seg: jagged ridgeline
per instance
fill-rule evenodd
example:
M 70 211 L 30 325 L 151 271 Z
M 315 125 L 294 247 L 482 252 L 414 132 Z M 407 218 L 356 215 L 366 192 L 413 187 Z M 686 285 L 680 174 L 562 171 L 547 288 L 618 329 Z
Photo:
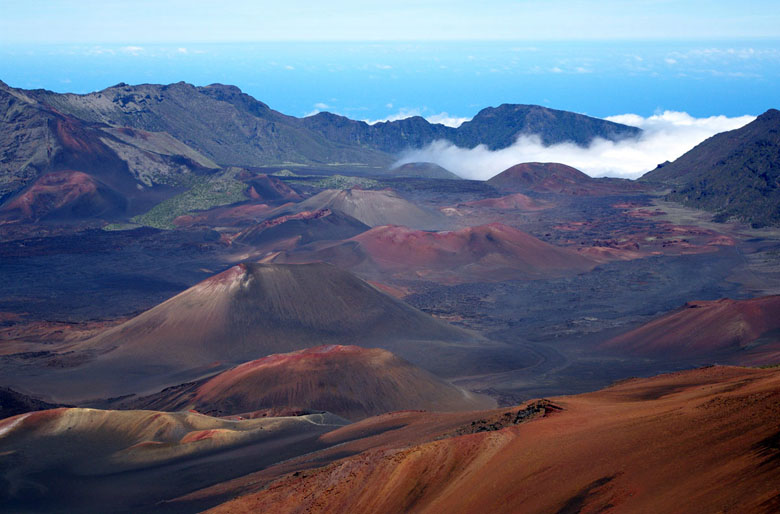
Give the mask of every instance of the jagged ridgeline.
M 145 84 L 134 86 L 121 84 L 87 95 L 61 94 L 43 90 L 19 90 L 0 83 L 0 106 L 6 118 L 29 119 L 38 116 L 78 120 L 82 124 L 132 128 L 154 133 L 164 132 L 220 165 L 254 166 L 289 163 L 312 164 L 355 164 L 385 166 L 392 163 L 397 153 L 410 148 L 419 148 L 438 139 L 446 139 L 466 148 L 484 144 L 493 150 L 510 146 L 518 134 L 536 134 L 547 144 L 569 141 L 584 145 L 596 137 L 614 140 L 638 136 L 640 129 L 573 113 L 528 105 L 505 105 L 480 111 L 472 120 L 457 128 L 430 123 L 420 116 L 372 125 L 329 113 L 300 118 L 285 115 L 231 86 L 215 84 L 201 88 L 181 82 L 168 85 Z M 46 130 L 35 131 L 32 126 L 18 128 L 33 131 L 29 138 L 46 140 Z M 36 152 L 31 143 L 30 148 L 19 149 L 19 154 Z

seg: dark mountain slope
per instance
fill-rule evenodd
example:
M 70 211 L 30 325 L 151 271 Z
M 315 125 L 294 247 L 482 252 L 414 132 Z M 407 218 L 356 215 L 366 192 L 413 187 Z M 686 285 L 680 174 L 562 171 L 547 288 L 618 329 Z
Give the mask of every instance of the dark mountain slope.
M 639 136 L 641 129 L 566 111 L 562 111 L 534 105 L 503 104 L 495 108 L 491 107 L 483 109 L 470 121 L 464 123 L 459 127 L 454 141 L 457 145 L 471 148 L 484 143 L 493 151 L 510 146 L 514 143 L 518 135 L 538 135 L 544 145 L 549 145 L 565 142 L 573 142 L 584 147 L 596 137 L 614 141 Z
M 752 223 L 757 226 L 780 224 L 780 110 L 770 109 L 755 120 L 742 128 L 718 134 L 706 140 L 673 162 L 660 166 L 641 177 L 642 181 L 660 183 L 674 188 L 667 198 L 694 207 L 716 212 L 716 220 L 726 220 L 732 218 Z
M 323 112 L 302 119 L 301 123 L 309 129 L 321 134 L 332 141 L 344 144 L 376 149 L 391 154 L 396 154 L 406 149 L 413 148 L 420 148 L 438 139 L 454 140 L 456 132 L 453 128 L 438 124 L 432 124 L 420 116 L 416 116 L 391 122 L 381 122 L 371 125 L 365 122 L 352 120 L 348 118 L 327 112 Z
M 62 405 L 51 404 L 30 396 L 26 395 L 5 387 L 0 386 L 0 420 L 9 417 L 28 412 L 44 410 L 62 407 Z
M 387 164 L 389 157 L 370 150 L 343 147 L 304 127 L 294 118 L 286 116 L 271 109 L 232 86 L 214 85 L 198 87 L 182 82 L 169 85 L 144 84 L 133 86 L 119 84 L 101 91 L 84 95 L 60 94 L 39 90 L 27 93 L 58 110 L 87 121 L 131 127 L 156 132 L 166 132 L 175 138 L 192 146 L 222 165 L 260 165 L 272 163 L 323 163 L 327 162 Z
M 558 111 L 539 106 L 505 104 L 496 108 L 485 109 L 458 128 L 430 123 L 420 116 L 395 121 L 370 124 L 326 112 L 300 119 L 277 112 L 233 86 L 218 84 L 201 87 L 180 82 L 168 85 L 145 84 L 132 86 L 123 83 L 87 95 L 59 94 L 42 90 L 29 91 L 15 90 L 63 113 L 86 121 L 118 126 L 127 126 L 154 132 L 166 132 L 222 165 L 254 166 L 285 163 L 312 164 L 334 163 L 379 166 L 390 164 L 398 153 L 411 148 L 420 148 L 436 140 L 444 139 L 465 147 L 485 144 L 492 149 L 504 148 L 512 144 L 518 134 L 537 134 L 545 144 L 569 141 L 584 145 L 597 137 L 614 140 L 639 135 L 640 129 L 564 111 Z
M 616 140 L 639 136 L 641 129 L 575 113 L 533 105 L 504 104 L 496 108 L 490 107 L 482 110 L 471 120 L 456 128 L 430 123 L 418 116 L 392 122 L 377 123 L 372 125 L 326 112 L 302 119 L 302 123 L 307 127 L 322 134 L 329 139 L 342 143 L 374 148 L 390 153 L 397 153 L 409 148 L 420 148 L 438 139 L 448 140 L 460 146 L 471 148 L 483 143 L 493 150 L 501 149 L 512 145 L 519 135 L 538 135 L 545 145 L 566 142 L 573 142 L 579 145 L 586 145 L 596 138 Z

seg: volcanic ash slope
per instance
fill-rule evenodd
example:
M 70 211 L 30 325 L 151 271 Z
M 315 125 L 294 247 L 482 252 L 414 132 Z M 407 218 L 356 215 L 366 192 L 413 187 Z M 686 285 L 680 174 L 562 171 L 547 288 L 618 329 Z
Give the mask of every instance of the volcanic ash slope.
M 459 411 L 491 408 L 496 405 L 492 399 L 463 390 L 415 366 L 385 350 L 351 346 L 329 345 L 283 354 L 277 354 L 239 365 L 212 378 L 174 388 L 170 388 L 149 397 L 136 400 L 133 406 L 161 410 L 175 410 L 192 409 L 212 415 L 231 415 L 267 409 L 276 409 L 288 407 L 328 411 L 348 419 L 356 420 L 383 413 L 401 410 Z
M 397 192 L 390 190 L 373 190 L 351 189 L 345 190 L 327 189 L 302 202 L 289 206 L 282 206 L 274 215 L 281 215 L 326 209 L 342 212 L 372 227 L 383 225 L 402 225 L 421 230 L 437 230 L 448 228 L 451 222 L 441 214 L 425 210 L 400 196 Z
M 353 344 L 384 348 L 417 365 L 443 376 L 477 372 L 481 361 L 474 353 L 490 350 L 495 355 L 494 345 L 471 333 L 433 318 L 382 292 L 351 274 L 326 264 L 316 263 L 303 265 L 271 264 L 240 264 L 206 280 L 130 320 L 71 348 L 74 355 L 92 356 L 89 362 L 63 370 L 53 371 L 43 380 L 35 376 L 24 377 L 20 389 L 65 402 L 76 402 L 93 398 L 105 398 L 129 394 L 151 394 L 165 387 L 199 379 L 238 364 L 276 353 L 282 353 L 325 344 Z M 12 387 L 20 381 L 9 380 Z

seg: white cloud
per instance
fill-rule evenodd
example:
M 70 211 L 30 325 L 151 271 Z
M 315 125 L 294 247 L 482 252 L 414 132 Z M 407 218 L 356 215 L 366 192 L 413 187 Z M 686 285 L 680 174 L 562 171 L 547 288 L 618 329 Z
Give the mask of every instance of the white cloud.
M 319 102 L 314 104 L 315 109 L 304 114 L 303 117 L 307 117 L 316 115 L 323 111 L 332 108 L 327 104 L 323 102 Z
M 87 55 L 106 55 L 104 54 L 113 55 L 116 53 L 115 50 L 98 46 L 97 46 L 86 49 L 84 52 Z
M 137 56 L 144 52 L 144 48 L 139 46 L 125 46 L 120 48 L 122 52 L 130 55 Z
M 467 117 L 463 117 L 451 116 L 446 112 L 441 113 L 425 117 L 427 118 L 425 119 L 431 123 L 436 123 L 444 125 L 451 127 L 458 127 L 465 122 L 470 121 L 471 118 Z
M 642 128 L 644 132 L 640 138 L 615 142 L 596 138 L 587 148 L 568 143 L 544 146 L 538 136 L 520 136 L 512 146 L 502 150 L 492 151 L 483 145 L 470 149 L 458 147 L 447 141 L 437 141 L 423 149 L 406 152 L 396 164 L 424 161 L 436 163 L 465 178 L 485 180 L 516 164 L 526 162 L 560 162 L 574 167 L 592 176 L 606 176 L 635 178 L 652 169 L 659 163 L 674 160 L 704 140 L 717 133 L 738 128 L 754 120 L 754 116 L 695 118 L 683 112 L 668 111 L 647 118 L 634 114 L 625 114 L 605 119 Z
M 421 116 L 421 110 L 414 108 L 401 108 L 398 112 L 387 116 L 388 117 L 373 120 L 367 119 L 361 120 L 371 125 L 382 122 L 395 121 L 412 117 L 417 116 Z
M 185 47 L 179 47 L 177 50 L 177 52 L 182 54 L 186 54 L 188 53 L 188 49 Z

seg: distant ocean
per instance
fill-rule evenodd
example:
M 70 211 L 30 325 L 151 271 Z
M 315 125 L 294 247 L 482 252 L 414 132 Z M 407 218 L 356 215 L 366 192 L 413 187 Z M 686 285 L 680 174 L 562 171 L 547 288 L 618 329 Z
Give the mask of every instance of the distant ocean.
M 665 110 L 684 111 L 694 116 L 758 114 L 771 107 L 780 108 L 780 41 L 662 41 L 602 42 L 356 43 L 275 43 L 241 44 L 6 46 L 0 47 L 0 79 L 15 87 L 51 89 L 55 91 L 85 93 L 119 83 L 166 83 L 184 81 L 201 86 L 216 82 L 232 84 L 283 113 L 301 116 L 325 109 L 357 119 L 376 120 L 418 114 L 428 117 L 470 118 L 483 107 L 509 103 L 537 104 L 602 117 L 630 112 L 646 116 Z

